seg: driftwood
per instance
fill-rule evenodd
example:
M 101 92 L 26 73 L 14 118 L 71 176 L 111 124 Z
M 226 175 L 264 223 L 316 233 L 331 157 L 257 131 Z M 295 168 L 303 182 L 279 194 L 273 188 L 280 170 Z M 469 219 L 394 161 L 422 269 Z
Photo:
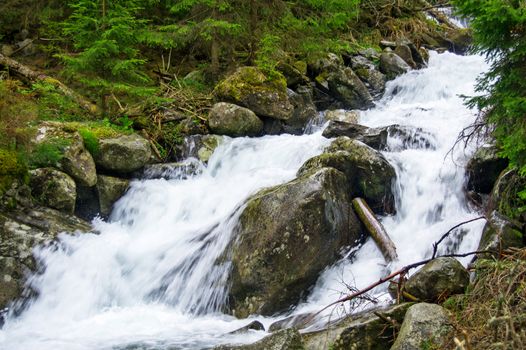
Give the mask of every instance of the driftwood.
M 74 91 L 58 80 L 38 71 L 33 70 L 27 66 L 22 64 L 19 62 L 10 58 L 0 54 L 0 66 L 3 66 L 9 70 L 10 74 L 25 82 L 30 83 L 41 81 L 49 83 L 53 85 L 66 96 L 72 99 L 82 108 L 91 114 L 97 114 L 98 110 L 97 106 L 91 102 L 86 100 L 84 97 Z
M 383 226 L 376 218 L 372 211 L 363 198 L 354 198 L 352 202 L 354 210 L 362 222 L 380 250 L 388 263 L 398 259 L 395 245 L 388 235 Z

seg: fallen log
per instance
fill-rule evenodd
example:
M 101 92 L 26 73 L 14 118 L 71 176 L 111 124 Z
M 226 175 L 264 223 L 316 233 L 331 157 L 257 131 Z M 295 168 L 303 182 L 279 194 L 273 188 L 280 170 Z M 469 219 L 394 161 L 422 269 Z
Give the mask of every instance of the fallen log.
M 389 263 L 398 259 L 395 245 L 388 235 L 383 226 L 376 218 L 374 214 L 363 198 L 354 198 L 352 202 L 354 210 L 364 225 L 371 236 L 382 253 L 385 259 Z
M 58 80 L 47 75 L 41 72 L 36 71 L 21 63 L 0 53 L 0 66 L 3 66 L 8 69 L 11 74 L 21 80 L 27 83 L 32 83 L 38 81 L 42 81 L 53 85 L 66 96 L 72 99 L 82 108 L 91 114 L 98 114 L 98 107 L 91 102 L 86 100 L 83 96 L 74 91 Z

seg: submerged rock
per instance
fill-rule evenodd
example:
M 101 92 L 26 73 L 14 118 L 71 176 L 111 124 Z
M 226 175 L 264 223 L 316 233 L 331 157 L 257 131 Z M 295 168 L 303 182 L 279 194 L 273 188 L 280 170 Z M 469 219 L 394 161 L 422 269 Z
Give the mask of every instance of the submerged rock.
M 76 201 L 76 185 L 74 180 L 66 174 L 53 168 L 40 168 L 30 172 L 30 183 L 32 194 L 41 205 L 63 211 L 67 213 L 73 213 Z
M 456 258 L 442 257 L 433 260 L 426 264 L 418 271 L 408 279 L 404 286 L 404 290 L 413 296 L 423 301 L 434 302 L 442 301 L 451 295 L 464 293 L 465 290 L 469 283 L 469 273 Z
M 136 134 L 125 135 L 115 138 L 99 139 L 99 146 L 100 150 L 95 158 L 96 165 L 106 170 L 121 173 L 129 173 L 144 167 L 150 160 L 152 155 L 151 151 L 150 144 L 146 139 Z
M 181 150 L 181 156 L 183 159 L 190 158 L 195 158 L 199 160 L 204 163 L 208 162 L 208 161 L 217 147 L 224 142 L 225 138 L 222 136 L 209 134 L 211 135 L 193 135 L 185 138 Z
M 263 129 L 263 122 L 257 117 L 255 113 L 248 109 L 229 103 L 221 102 L 215 104 L 210 111 L 208 118 L 209 127 L 213 134 L 226 135 L 234 137 L 245 136 L 257 136 Z
M 250 198 L 239 219 L 237 239 L 232 248 L 232 270 L 230 296 L 232 310 L 237 317 L 244 317 L 254 313 L 269 315 L 285 310 L 299 301 L 304 294 L 315 282 L 323 269 L 336 261 L 343 247 L 358 243 L 362 236 L 361 226 L 350 207 L 348 184 L 344 175 L 335 169 L 325 168 L 300 177 L 288 183 L 263 190 Z
M 272 334 L 253 344 L 233 346 L 226 345 L 215 347 L 214 350 L 303 350 L 304 348 L 302 338 L 299 332 L 294 329 L 287 329 Z
M 344 136 L 336 138 L 323 154 L 312 158 L 303 164 L 298 172 L 298 176 L 309 173 L 316 169 L 327 167 L 331 167 L 337 169 L 345 174 L 349 185 L 349 196 L 352 198 L 357 197 L 361 197 L 365 199 L 373 211 L 377 213 L 388 214 L 395 212 L 394 196 L 392 190 L 392 184 L 396 176 L 395 170 L 389 163 L 381 153 L 362 143 Z
M 420 303 L 410 307 L 405 315 L 403 323 L 395 342 L 390 350 L 419 350 L 427 348 L 435 348 L 442 349 L 446 339 L 446 337 L 453 327 L 446 310 L 442 307 L 436 304 Z

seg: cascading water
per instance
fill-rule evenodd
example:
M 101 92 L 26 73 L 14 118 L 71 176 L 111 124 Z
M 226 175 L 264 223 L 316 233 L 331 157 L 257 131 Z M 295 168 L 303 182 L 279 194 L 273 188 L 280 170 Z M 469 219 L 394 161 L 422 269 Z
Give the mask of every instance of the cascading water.
M 246 324 L 247 320 L 237 320 L 221 312 L 226 296 L 226 280 L 230 266 L 222 256 L 232 237 L 237 218 L 247 197 L 262 188 L 291 180 L 304 161 L 321 152 L 330 141 L 317 134 L 298 136 L 288 135 L 229 139 L 215 151 L 207 166 L 198 168 L 198 174 L 171 179 L 134 181 L 127 195 L 118 202 L 109 222 L 97 220 L 94 224 L 99 234 L 63 235 L 56 246 L 38 249 L 35 254 L 45 266 L 44 273 L 31 277 L 30 285 L 39 294 L 21 315 L 9 317 L 0 333 L 0 349 L 68 350 L 133 348 L 139 343 L 141 349 L 200 349 L 220 343 L 254 341 L 264 336 L 263 331 L 237 335 L 225 335 Z M 460 130 L 474 119 L 457 94 L 471 94 L 476 76 L 486 68 L 481 57 L 432 54 L 429 68 L 411 72 L 388 84 L 385 96 L 374 109 L 363 113 L 361 122 L 372 127 L 396 123 L 422 128 L 427 148 L 403 147 L 401 139 L 394 136 L 389 139 L 390 151 L 385 153 L 397 170 L 398 214 L 383 218 L 384 225 L 397 245 L 401 265 L 421 259 L 430 254 L 431 243 L 450 227 L 475 215 L 468 207 L 462 194 L 463 166 L 470 150 L 456 149 L 446 157 Z M 382 276 L 387 269 L 381 255 L 371 241 L 367 241 L 352 257 L 341 261 L 323 274 L 309 299 L 297 308 L 297 312 L 316 310 L 338 297 L 334 290 L 344 291 L 340 280 L 362 287 Z M 482 223 L 474 223 L 464 227 L 463 235 L 448 247 L 459 251 L 469 251 L 477 245 Z

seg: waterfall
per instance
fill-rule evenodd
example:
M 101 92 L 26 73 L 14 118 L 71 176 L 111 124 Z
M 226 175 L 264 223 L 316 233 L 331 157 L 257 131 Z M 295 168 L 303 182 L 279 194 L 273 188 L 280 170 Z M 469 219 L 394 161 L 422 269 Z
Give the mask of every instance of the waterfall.
M 74 350 L 101 349 L 197 349 L 230 342 L 252 342 L 264 336 L 264 332 L 251 332 L 241 336 L 228 333 L 247 324 L 247 320 L 238 320 L 223 313 L 227 292 L 226 282 L 230 265 L 223 253 L 233 238 L 235 224 L 247 198 L 263 188 L 292 180 L 300 166 L 308 159 L 320 153 L 330 141 L 317 132 L 300 136 L 288 135 L 227 139 L 213 154 L 208 164 L 191 176 L 132 181 L 130 190 L 116 205 L 109 221 L 94 220 L 95 234 L 61 235 L 57 244 L 35 250 L 35 256 L 45 267 L 44 272 L 30 276 L 29 285 L 39 294 L 20 315 L 10 315 L 0 333 L 0 349 Z M 388 270 L 429 256 L 432 242 L 453 225 L 476 216 L 463 197 L 464 165 L 472 150 L 460 148 L 451 149 L 460 130 L 474 120 L 473 114 L 465 108 L 459 94 L 472 94 L 476 76 L 487 67 L 481 57 L 431 53 L 429 68 L 410 72 L 389 83 L 385 95 L 374 108 L 361 114 L 361 123 L 370 126 L 382 126 L 396 123 L 421 128 L 428 137 L 423 147 L 402 147 L 402 141 L 395 136 L 389 138 L 390 151 L 384 153 L 397 171 L 396 191 L 398 208 L 396 215 L 381 219 L 396 244 L 400 258 L 396 266 L 385 266 L 382 256 L 371 241 L 323 273 L 307 301 L 297 307 L 296 312 L 317 310 L 346 291 L 341 281 L 362 287 L 378 279 Z M 458 251 L 473 250 L 479 241 L 482 222 L 475 222 L 458 231 L 455 239 L 448 242 L 447 249 Z M 386 298 L 383 287 L 375 291 L 379 298 Z

